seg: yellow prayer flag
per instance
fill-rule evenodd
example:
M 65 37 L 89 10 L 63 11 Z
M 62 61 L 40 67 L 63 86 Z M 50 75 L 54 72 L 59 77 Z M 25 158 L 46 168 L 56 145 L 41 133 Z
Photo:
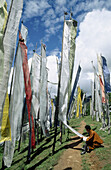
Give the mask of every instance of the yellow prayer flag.
M 5 1 L 4 5 L 3 10 L 5 21 L 4 19 L 3 29 L 3 33 L 6 25 L 8 15 L 7 10 L 7 3 Z
M 2 122 L 1 129 L 1 137 L 0 142 L 11 140 L 11 130 L 9 116 L 9 97 L 7 92 L 5 102 L 3 110 Z
M 77 112 L 76 117 L 79 117 L 79 103 L 80 105 L 80 112 L 82 115 L 82 107 L 81 94 L 81 90 L 79 86 L 78 85 L 78 90 L 77 103 Z

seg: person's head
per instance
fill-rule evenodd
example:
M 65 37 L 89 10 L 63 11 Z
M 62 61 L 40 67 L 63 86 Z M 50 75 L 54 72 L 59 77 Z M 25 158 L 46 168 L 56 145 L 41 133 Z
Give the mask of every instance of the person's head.
M 92 128 L 88 125 L 86 125 L 85 128 L 88 133 L 91 129 Z

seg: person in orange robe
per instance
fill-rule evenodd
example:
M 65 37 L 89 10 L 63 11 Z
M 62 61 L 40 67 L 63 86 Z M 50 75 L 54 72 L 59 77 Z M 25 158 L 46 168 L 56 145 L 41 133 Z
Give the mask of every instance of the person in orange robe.
M 83 146 L 82 150 L 83 150 L 81 154 L 82 155 L 86 153 L 88 149 L 91 150 L 97 147 L 100 147 L 103 142 L 103 141 L 95 131 L 93 131 L 89 125 L 86 125 L 85 128 L 87 132 L 89 135 L 89 137 L 87 137 L 86 142 L 87 143 Z

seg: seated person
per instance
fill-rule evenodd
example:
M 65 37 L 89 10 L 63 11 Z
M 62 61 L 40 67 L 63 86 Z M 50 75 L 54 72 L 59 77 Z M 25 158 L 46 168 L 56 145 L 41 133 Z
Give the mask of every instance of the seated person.
M 100 145 L 104 142 L 103 141 L 95 131 L 93 131 L 89 125 L 86 125 L 85 128 L 87 132 L 89 135 L 89 137 L 87 137 L 86 142 L 87 143 L 83 146 L 82 150 L 83 150 L 81 154 L 82 155 L 86 153 L 88 148 L 90 150 L 91 150 L 97 147 L 102 146 Z

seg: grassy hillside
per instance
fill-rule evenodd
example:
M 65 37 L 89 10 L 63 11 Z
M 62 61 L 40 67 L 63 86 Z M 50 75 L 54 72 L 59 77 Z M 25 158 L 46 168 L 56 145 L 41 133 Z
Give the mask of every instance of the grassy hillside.
M 54 132 L 53 127 L 50 132 L 50 137 L 46 140 L 47 139 L 42 139 L 40 142 L 40 144 L 36 146 L 36 147 L 31 155 L 31 159 L 30 163 L 27 162 L 28 144 L 28 137 L 27 135 L 27 139 L 24 144 L 22 142 L 20 151 L 19 153 L 17 149 L 18 147 L 18 143 L 16 143 L 16 147 L 13 160 L 12 165 L 10 168 L 6 168 L 6 169 L 17 170 L 22 169 L 27 170 L 25 169 L 49 170 L 53 169 L 53 166 L 57 164 L 58 161 L 60 156 L 63 152 L 63 151 L 67 149 L 71 141 L 71 136 L 75 136 L 71 131 L 69 134 L 69 138 L 67 141 L 67 129 L 65 129 L 65 133 L 63 136 L 63 141 L 61 145 L 60 142 L 60 130 L 58 126 L 58 129 L 57 134 L 58 132 L 56 146 L 54 155 L 52 155 L 52 151 Z M 84 120 L 86 123 L 87 124 L 91 125 L 92 129 L 96 129 L 94 130 L 101 136 L 104 141 L 104 147 L 103 147 L 96 149 L 93 151 L 96 155 L 99 161 L 102 165 L 103 169 L 110 170 L 111 168 L 111 157 L 110 159 L 111 153 L 111 135 L 108 135 L 107 129 L 106 131 L 104 131 L 100 130 L 101 126 L 101 124 L 100 122 L 92 121 L 93 120 L 89 117 L 91 116 L 86 116 L 83 118 L 77 119 L 73 119 L 73 117 L 70 121 L 70 126 L 76 129 L 80 126 L 81 121 Z M 82 166 L 84 170 L 86 169 L 90 169 L 91 162 L 89 161 L 90 153 L 88 155 L 88 153 L 84 155 L 82 155 Z M 2 164 L 3 148 L 4 147 L 0 146 L 0 169 L 2 168 Z

